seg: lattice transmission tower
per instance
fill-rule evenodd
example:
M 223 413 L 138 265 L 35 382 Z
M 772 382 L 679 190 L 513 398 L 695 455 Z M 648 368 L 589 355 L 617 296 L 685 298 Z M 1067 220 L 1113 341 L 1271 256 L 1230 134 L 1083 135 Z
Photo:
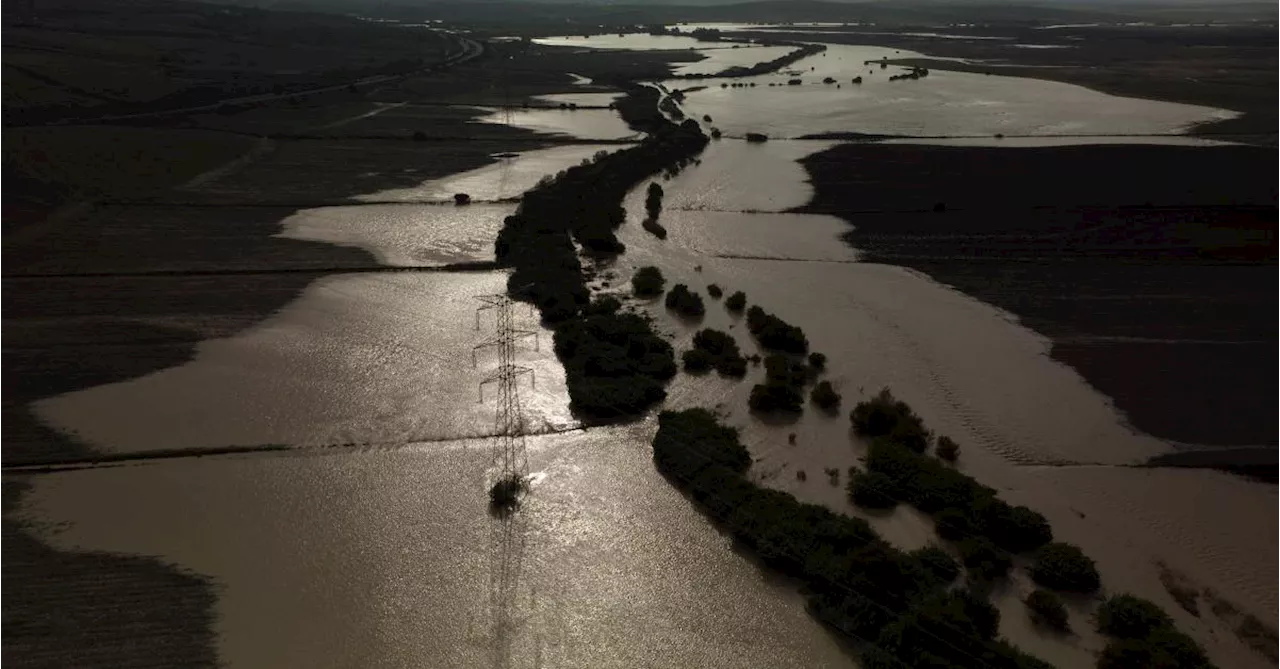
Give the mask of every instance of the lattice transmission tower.
M 518 384 L 521 377 L 527 375 L 536 387 L 536 375 L 533 369 L 515 364 L 517 343 L 532 337 L 537 351 L 539 340 L 535 331 L 516 328 L 513 313 L 514 302 L 504 294 L 476 296 L 483 303 L 476 311 L 476 330 L 480 329 L 481 314 L 493 310 L 497 316 L 496 334 L 476 345 L 472 352 L 473 366 L 477 365 L 479 352 L 494 347 L 498 352 L 498 368 L 479 383 L 480 401 L 484 402 L 484 386 L 492 383 L 498 386 L 492 461 L 500 471 L 499 480 L 515 478 L 522 480 L 527 474 L 527 458 L 525 450 L 525 427 L 519 394 Z

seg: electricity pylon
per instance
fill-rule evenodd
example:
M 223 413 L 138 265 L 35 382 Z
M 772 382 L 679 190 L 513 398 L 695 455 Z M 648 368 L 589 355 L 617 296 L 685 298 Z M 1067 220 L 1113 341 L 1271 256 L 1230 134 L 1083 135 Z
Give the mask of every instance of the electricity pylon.
M 484 311 L 495 310 L 497 317 L 496 334 L 475 346 L 472 352 L 473 366 L 477 364 L 478 352 L 488 348 L 497 348 L 499 363 L 497 369 L 480 382 L 479 389 L 482 403 L 484 385 L 496 382 L 498 389 L 494 434 L 493 461 L 500 469 L 500 480 L 515 478 L 523 479 L 527 474 L 527 458 L 525 450 L 525 428 L 518 389 L 519 378 L 527 374 L 536 386 L 536 376 L 533 369 L 515 364 L 516 343 L 532 336 L 537 351 L 538 341 L 537 332 L 515 328 L 512 311 L 513 301 L 504 294 L 477 296 L 482 303 L 476 314 L 476 329 L 480 329 L 480 316 Z

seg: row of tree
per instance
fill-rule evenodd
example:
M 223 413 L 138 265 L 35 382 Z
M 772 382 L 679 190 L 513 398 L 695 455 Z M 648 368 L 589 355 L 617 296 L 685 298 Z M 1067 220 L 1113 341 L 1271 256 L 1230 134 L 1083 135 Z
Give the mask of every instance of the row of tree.
M 720 425 L 713 414 L 701 408 L 661 414 L 653 444 L 655 465 L 767 565 L 805 582 L 811 612 L 828 624 L 868 643 L 861 648 L 864 667 L 965 667 L 984 666 L 1000 669 L 1044 669 L 1050 666 L 997 639 L 999 612 L 985 601 L 963 589 L 948 589 L 960 570 L 946 552 L 935 548 L 903 553 L 880 538 L 865 521 L 796 500 L 792 495 L 757 485 L 745 476 L 752 459 L 733 429 Z
M 508 292 L 515 298 L 535 303 L 545 321 L 556 326 L 556 349 L 564 364 L 573 409 L 589 417 L 616 417 L 620 412 L 640 412 L 665 397 L 661 384 L 675 373 L 674 351 L 654 334 L 647 322 L 635 315 L 622 313 L 607 302 L 592 306 L 576 244 L 589 256 L 610 256 L 626 249 L 614 232 L 626 220 L 622 202 L 629 189 L 670 167 L 689 163 L 709 142 L 695 122 L 672 124 L 656 110 L 659 92 L 652 87 L 634 86 L 617 104 L 620 113 L 631 126 L 649 133 L 638 145 L 613 153 L 600 152 L 591 159 L 544 180 L 524 194 L 515 213 L 506 218 L 495 243 L 496 260 L 513 269 L 508 281 Z

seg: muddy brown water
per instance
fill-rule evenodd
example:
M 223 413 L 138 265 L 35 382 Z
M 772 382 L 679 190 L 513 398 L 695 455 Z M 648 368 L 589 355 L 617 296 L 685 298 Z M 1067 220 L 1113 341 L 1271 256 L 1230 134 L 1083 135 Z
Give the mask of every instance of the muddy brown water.
M 503 523 L 486 515 L 484 491 L 493 474 L 486 434 L 493 410 L 476 393 L 493 359 L 471 366 L 470 353 L 485 333 L 474 329 L 474 294 L 501 291 L 501 273 L 423 273 L 327 277 L 274 317 L 231 338 L 206 342 L 188 365 L 43 401 L 37 411 L 51 424 L 110 452 L 278 443 L 310 447 L 297 453 L 170 460 L 44 475 L 36 479 L 18 514 L 46 528 L 40 536 L 57 548 L 153 555 L 210 578 L 217 584 L 218 652 L 227 666 L 634 666 L 839 666 L 853 663 L 838 641 L 807 615 L 794 585 L 774 578 L 738 552 L 650 464 L 653 419 L 628 427 L 576 431 L 548 336 L 520 359 L 537 371 L 536 388 L 522 388 L 528 422 L 537 431 L 560 432 L 528 439 L 534 490 L 516 519 Z M 1158 583 L 1157 559 L 1268 621 L 1276 618 L 1276 490 L 1216 472 L 1127 468 L 1170 447 L 1130 429 L 1104 397 L 1046 354 L 1048 342 L 1020 326 L 1014 317 L 902 268 L 864 263 L 836 237 L 847 225 L 831 217 L 782 213 L 810 197 L 798 159 L 824 142 L 749 144 L 724 140 L 666 186 L 665 243 L 640 230 L 640 190 L 627 198 L 631 221 L 619 232 L 628 248 L 602 292 L 617 292 L 636 266 L 651 264 L 700 291 L 712 281 L 803 327 L 830 362 L 826 375 L 851 403 L 888 384 L 933 427 L 962 443 L 961 469 L 1049 517 L 1059 538 L 1078 544 L 1098 560 L 1108 591 L 1131 591 L 1157 601 L 1224 666 L 1266 666 L 1236 643 L 1222 621 L 1183 613 Z M 822 473 L 826 466 L 844 472 L 863 450 L 843 419 L 809 411 L 793 424 L 765 424 L 744 412 L 757 369 L 744 382 L 682 375 L 671 385 L 669 407 L 715 406 L 745 432 L 757 480 L 845 512 L 857 513 Z M 284 235 L 362 246 L 389 264 L 438 263 L 479 253 L 506 204 L 481 209 L 356 207 L 301 211 L 283 224 Z M 1075 637 L 1047 637 L 1030 626 L 1019 600 L 1032 586 L 1018 575 L 994 593 L 1005 637 L 1062 667 L 1090 666 L 1103 641 L 1088 632 L 1091 601 L 1070 602 Z M 369 199 L 443 199 L 460 190 L 494 200 L 590 153 L 535 153 L 501 165 Z M 931 522 L 908 508 L 868 518 L 893 543 L 912 549 L 933 540 Z M 655 315 L 662 330 L 684 349 L 696 328 L 655 305 L 635 304 Z M 747 353 L 756 348 L 739 323 L 713 301 L 702 324 L 732 331 Z

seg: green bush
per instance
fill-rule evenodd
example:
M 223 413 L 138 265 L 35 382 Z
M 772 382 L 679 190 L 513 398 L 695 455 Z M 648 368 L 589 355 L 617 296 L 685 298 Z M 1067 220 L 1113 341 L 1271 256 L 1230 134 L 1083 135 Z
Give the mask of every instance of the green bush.
M 797 389 L 802 388 L 808 379 L 808 373 L 804 365 L 787 356 L 780 354 L 769 354 L 764 361 L 766 373 L 766 383 L 791 387 Z
M 662 384 L 677 372 L 671 345 L 655 334 L 646 320 L 634 313 L 587 313 L 557 325 L 554 335 L 555 352 L 564 365 L 571 404 L 575 411 L 592 418 L 609 419 L 640 413 L 667 396 Z
M 1084 555 L 1078 547 L 1064 543 L 1050 543 L 1041 547 L 1035 552 L 1030 572 L 1033 579 L 1036 583 L 1045 587 L 1066 591 L 1087 593 L 1096 591 L 1101 587 L 1100 578 L 1093 560 Z
M 758 306 L 752 306 L 747 312 L 747 328 L 759 341 L 762 346 L 768 349 L 799 355 L 804 355 L 808 349 L 808 341 L 802 330 L 785 322 L 781 319 L 766 312 Z
M 685 284 L 676 284 L 667 294 L 665 301 L 665 307 L 687 317 L 700 317 L 706 312 L 702 299 L 697 293 L 691 292 Z
M 796 500 L 792 495 L 756 485 L 744 476 L 752 460 L 733 429 L 720 426 L 712 413 L 699 409 L 681 412 L 662 412 L 652 446 L 657 468 L 713 517 L 742 547 L 753 552 L 764 564 L 804 583 L 810 613 L 844 633 L 876 642 L 862 656 L 863 667 L 972 667 L 974 658 L 1000 669 L 1041 669 L 1048 666 L 995 639 L 1000 616 L 994 608 L 964 591 L 946 592 L 945 568 L 926 551 L 907 555 L 881 540 L 865 521 Z
M 1096 667 L 1100 669 L 1209 669 L 1213 668 L 1202 648 L 1188 636 L 1169 627 L 1156 630 L 1146 637 L 1139 639 L 1116 639 L 1109 642 L 1100 655 Z
M 1059 598 L 1051 592 L 1041 589 L 1037 589 L 1026 598 L 1025 603 L 1031 614 L 1034 621 L 1054 629 L 1065 631 L 1069 629 L 1069 617 L 1065 607 Z
M 693 339 L 693 344 L 697 350 L 705 352 L 710 365 L 715 367 L 722 375 L 734 377 L 743 377 L 746 372 L 746 361 L 741 354 L 734 338 L 730 335 L 724 332 L 711 329 L 703 329 L 696 333 Z
M 850 415 L 851 423 L 858 434 L 870 437 L 884 436 L 909 448 L 916 453 L 923 453 L 928 444 L 929 434 L 924 427 L 922 419 L 904 402 L 896 399 L 888 388 L 884 388 L 874 397 L 857 404 Z
M 1172 620 L 1163 610 L 1150 601 L 1126 594 L 1109 597 L 1099 608 L 1096 615 L 1098 631 L 1105 635 L 1122 638 L 1141 638 L 1158 628 L 1172 626 Z
M 849 479 L 846 485 L 846 489 L 851 502 L 860 507 L 874 509 L 890 509 L 896 506 L 898 502 L 894 482 L 886 476 L 877 472 L 858 472 Z
M 995 543 L 1012 552 L 1024 552 L 1038 548 L 1052 541 L 1053 537 L 1051 526 L 1042 515 L 1024 506 L 1011 507 L 1000 500 L 993 499 L 985 506 L 979 508 L 982 518 L 982 529 Z
M 746 305 L 746 295 L 741 291 L 736 291 L 725 300 L 724 304 L 727 310 L 734 312 L 740 312 L 744 310 Z
M 810 395 L 810 400 L 821 408 L 828 411 L 835 411 L 839 406 L 842 400 L 841 395 L 835 391 L 831 383 L 825 380 L 820 382 L 815 386 Z
M 716 284 L 711 284 L 707 286 L 707 291 L 709 296 L 714 299 L 719 299 L 723 294 L 723 290 Z
M 638 297 L 653 297 L 663 293 L 665 286 L 665 279 L 658 268 L 651 266 L 646 266 L 638 269 L 632 280 L 633 293 Z
M 928 572 L 945 584 L 949 584 L 957 578 L 960 572 L 960 565 L 944 550 L 935 544 L 911 551 L 909 555 L 914 559 Z
M 935 452 L 937 457 L 947 462 L 955 462 L 958 458 L 960 449 L 958 444 L 953 440 L 947 436 L 938 436 L 935 448 Z
M 1113 637 L 1101 654 L 1097 666 L 1101 669 L 1207 669 L 1212 667 L 1203 650 L 1195 641 L 1175 629 L 1171 618 L 1154 603 L 1131 595 L 1123 594 L 1108 598 L 1099 608 L 1096 615 L 1097 629 L 1102 634 Z
M 758 384 L 753 387 L 749 397 L 749 406 L 752 411 L 763 413 L 780 412 L 802 412 L 803 399 L 799 391 L 790 386 L 774 384 Z
M 941 538 L 953 541 L 958 541 L 974 533 L 969 517 L 958 509 L 950 508 L 942 511 L 935 519 L 936 531 Z
M 1003 576 L 1007 573 L 1012 564 L 1011 559 L 1008 554 L 998 548 L 990 541 L 981 537 L 971 537 L 958 542 L 957 547 L 961 555 L 961 560 L 973 579 L 980 581 L 991 581 Z
M 811 352 L 808 356 L 808 362 L 810 367 L 818 371 L 825 369 L 827 358 L 825 354 L 818 352 Z
M 682 357 L 684 368 L 687 372 L 696 373 L 702 373 L 710 370 L 714 363 L 714 359 L 710 354 L 703 350 L 694 348 L 683 352 Z

